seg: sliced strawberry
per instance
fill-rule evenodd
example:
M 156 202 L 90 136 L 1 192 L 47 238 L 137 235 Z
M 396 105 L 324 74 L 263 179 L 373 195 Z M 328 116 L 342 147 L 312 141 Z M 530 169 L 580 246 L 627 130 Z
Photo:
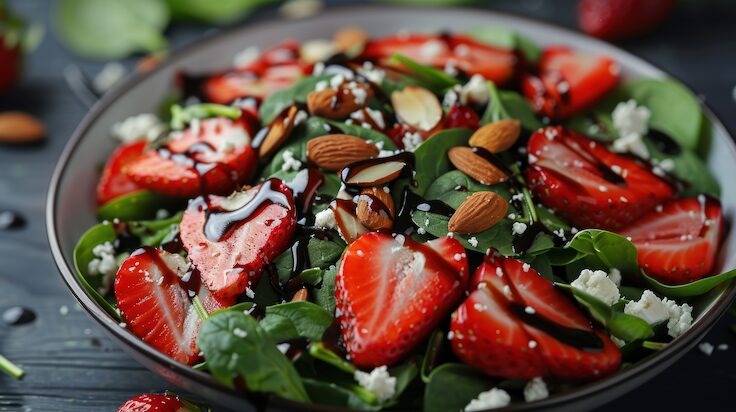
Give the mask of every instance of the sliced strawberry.
M 668 17 L 676 4 L 676 0 L 649 0 L 645 1 L 633 0 L 580 0 L 577 9 L 579 26 L 584 31 L 594 36 L 611 40 L 636 36 L 655 29 L 662 21 Z
M 619 232 L 630 238 L 637 248 L 639 263 L 646 273 L 663 282 L 670 284 L 681 284 L 698 280 L 712 272 L 723 230 L 723 218 L 720 204 L 716 199 L 704 197 L 700 199 L 691 198 L 675 200 L 665 204 L 662 208 L 651 212 Z
M 634 159 L 616 154 L 606 149 L 604 145 L 562 127 L 548 127 L 533 134 L 528 142 L 529 166 L 527 181 L 532 191 L 546 206 L 554 209 L 559 215 L 581 228 L 599 228 L 611 230 L 619 229 L 653 209 L 657 205 L 673 197 L 675 192 L 672 187 Z
M 189 263 L 179 255 L 169 253 L 159 249 L 144 248 L 138 250 L 123 262 L 116 275 L 114 287 L 115 295 L 121 314 L 127 328 L 144 341 L 165 354 L 183 363 L 191 365 L 197 361 L 199 351 L 195 341 L 201 322 L 191 302 L 193 295 L 199 295 L 206 309 L 213 311 L 229 306 L 233 300 L 218 300 L 211 296 L 206 288 L 199 285 L 198 275 L 189 271 Z
M 536 111 L 556 120 L 567 118 L 588 108 L 608 94 L 617 84 L 620 72 L 620 68 L 614 60 L 605 56 L 594 56 L 577 53 L 568 48 L 559 46 L 545 49 L 540 59 L 538 76 L 529 75 L 524 78 L 522 84 L 522 91 Z
M 469 37 L 460 35 L 450 35 L 408 34 L 370 40 L 359 58 L 377 61 L 381 64 L 387 64 L 388 59 L 395 53 L 404 55 L 420 63 L 442 68 L 450 64 L 470 75 L 478 74 L 498 84 L 503 84 L 511 80 L 518 60 L 514 52 L 510 50 L 499 48 L 478 42 Z
M 157 394 L 144 394 L 135 397 L 125 402 L 116 412 L 187 412 L 191 409 L 186 408 L 176 396 Z
M 502 257 L 488 257 L 473 276 L 473 284 L 477 287 L 453 315 L 451 325 L 453 350 L 465 363 L 476 366 L 488 374 L 505 378 L 526 379 L 538 376 L 552 376 L 568 379 L 590 379 L 614 372 L 620 363 L 621 357 L 617 348 L 603 332 L 593 330 L 589 322 L 566 297 L 528 265 L 516 260 Z
M 212 118 L 203 120 L 181 132 L 174 132 L 165 146 L 147 152 L 139 159 L 128 165 L 126 173 L 134 182 L 141 186 L 169 196 L 192 197 L 202 194 L 228 194 L 250 177 L 256 165 L 256 152 L 251 146 L 252 127 L 246 116 L 242 117 L 236 121 L 226 118 Z
M 97 200 L 99 205 L 103 205 L 113 199 L 118 197 L 141 189 L 141 187 L 126 174 L 127 166 L 142 157 L 147 144 L 146 140 L 128 143 L 118 146 L 108 159 L 97 186 Z
M 292 193 L 284 183 L 277 179 L 270 179 L 258 186 L 241 192 L 236 192 L 229 197 L 209 196 L 208 205 L 201 200 L 192 202 L 184 214 L 180 226 L 181 239 L 191 261 L 200 272 L 203 282 L 212 293 L 219 297 L 228 297 L 240 295 L 258 281 L 264 266 L 280 255 L 289 245 L 296 226 L 296 213 Z
M 363 235 L 347 247 L 343 255 L 336 279 L 337 318 L 351 361 L 362 367 L 371 367 L 394 364 L 425 338 L 449 312 L 460 298 L 468 280 L 466 252 L 458 241 L 448 238 L 442 238 L 422 244 L 400 235 L 392 236 L 384 233 L 372 232 Z
M 452 106 L 445 116 L 443 123 L 444 128 L 448 129 L 451 128 L 467 128 L 473 130 L 478 130 L 480 123 L 480 118 L 474 110 L 467 106 L 458 104 Z

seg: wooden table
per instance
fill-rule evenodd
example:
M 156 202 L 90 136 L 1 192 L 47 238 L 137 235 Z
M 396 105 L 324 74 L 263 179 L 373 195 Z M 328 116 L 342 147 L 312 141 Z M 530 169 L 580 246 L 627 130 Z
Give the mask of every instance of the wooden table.
M 23 81 L 10 93 L 0 97 L 0 110 L 23 110 L 34 114 L 44 121 L 50 132 L 46 143 L 29 147 L 0 147 L 0 209 L 18 210 L 28 218 L 28 225 L 20 230 L 0 232 L 0 312 L 11 305 L 26 305 L 37 313 L 36 321 L 23 326 L 7 327 L 0 322 L 0 352 L 24 367 L 27 373 L 21 382 L 0 374 L 0 410 L 67 411 L 112 411 L 125 400 L 142 392 L 176 389 L 136 363 L 111 342 L 77 305 L 62 282 L 50 255 L 44 228 L 44 202 L 51 171 L 62 148 L 87 109 L 70 92 L 63 79 L 63 69 L 73 63 L 89 74 L 95 74 L 103 65 L 79 60 L 64 50 L 49 30 L 41 46 L 28 59 Z M 736 11 L 725 1 L 687 2 L 660 31 L 643 39 L 622 43 L 623 47 L 651 61 L 684 81 L 701 94 L 732 130 L 736 130 L 735 102 L 736 70 Z M 606 406 L 602 410 L 642 410 L 650 408 L 721 410 L 733 408 L 732 390 L 736 387 L 736 338 L 728 329 L 736 319 L 726 315 L 704 340 L 716 344 L 730 344 L 733 349 L 715 352 L 709 357 L 695 349 L 674 366 L 643 387 Z M 489 7 L 551 21 L 570 27 L 574 26 L 574 2 L 542 0 L 487 1 Z M 49 0 L 11 0 L 11 6 L 28 18 L 49 23 Z M 176 26 L 169 31 L 171 42 L 178 47 L 201 35 L 208 27 Z M 124 62 L 129 68 L 135 63 L 132 59 Z M 273 9 L 259 15 L 274 15 Z

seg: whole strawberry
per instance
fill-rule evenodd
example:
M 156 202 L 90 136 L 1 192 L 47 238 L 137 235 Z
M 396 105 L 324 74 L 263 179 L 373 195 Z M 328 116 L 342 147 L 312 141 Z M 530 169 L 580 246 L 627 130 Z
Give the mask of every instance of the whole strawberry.
M 594 36 L 609 40 L 614 40 L 636 36 L 652 30 L 668 17 L 675 5 L 675 0 L 581 0 L 578 5 L 578 22 L 581 29 Z
M 24 24 L 21 20 L 11 15 L 5 4 L 5 0 L 0 0 L 0 94 L 4 93 L 18 80 L 20 73 L 22 61 L 22 49 L 19 40 Z

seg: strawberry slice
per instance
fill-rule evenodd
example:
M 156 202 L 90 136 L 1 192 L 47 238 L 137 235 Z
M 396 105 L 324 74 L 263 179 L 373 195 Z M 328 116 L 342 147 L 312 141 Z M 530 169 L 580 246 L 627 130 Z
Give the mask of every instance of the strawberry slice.
M 453 350 L 458 357 L 466 363 L 477 367 L 489 375 L 515 379 L 528 379 L 539 376 L 551 376 L 567 379 L 592 379 L 614 372 L 620 363 L 621 357 L 619 350 L 604 333 L 593 330 L 589 322 L 564 295 L 555 289 L 552 283 L 542 277 L 528 265 L 514 259 L 490 256 L 476 271 L 472 283 L 476 288 L 453 314 L 451 324 Z
M 142 394 L 127 401 L 118 408 L 117 412 L 189 412 L 191 409 L 186 408 L 176 396 L 172 396 L 159 394 Z
M 669 184 L 655 175 L 634 159 L 613 153 L 597 142 L 562 127 L 550 127 L 534 132 L 528 143 L 529 165 L 527 181 L 532 191 L 546 206 L 554 209 L 559 215 L 581 228 L 601 228 L 611 230 L 619 229 L 650 211 L 657 205 L 673 197 L 675 192 Z
M 202 194 L 228 194 L 250 177 L 256 165 L 256 152 L 250 145 L 253 131 L 246 115 L 237 120 L 219 117 L 202 120 L 182 131 L 172 133 L 169 141 L 164 146 L 147 152 L 140 158 L 128 165 L 126 173 L 135 183 L 141 186 L 169 196 L 192 197 Z
M 636 0 L 580 0 L 577 9 L 579 26 L 584 31 L 594 36 L 610 40 L 632 37 L 651 31 L 670 15 L 676 4 L 676 0 L 649 0 L 644 2 Z
M 145 140 L 122 144 L 117 147 L 107 160 L 101 176 L 97 186 L 97 200 L 99 205 L 103 205 L 113 199 L 118 197 L 142 189 L 138 184 L 126 175 L 127 167 L 132 163 L 142 157 L 147 144 Z
M 665 204 L 659 209 L 651 212 L 622 230 L 621 234 L 631 238 L 637 249 L 639 263 L 646 273 L 663 282 L 671 284 L 683 284 L 703 278 L 710 273 L 715 263 L 719 245 L 723 231 L 723 218 L 720 203 L 715 199 L 707 197 L 674 200 Z
M 460 298 L 468 280 L 466 252 L 459 242 L 450 238 L 442 238 L 422 244 L 401 235 L 392 236 L 384 233 L 372 232 L 363 235 L 347 247 L 343 255 L 336 279 L 337 318 L 351 361 L 362 367 L 374 367 L 394 364 L 426 337 L 450 311 Z
M 208 311 L 218 310 L 231 305 L 233 300 L 215 299 L 204 286 L 200 286 L 198 275 L 190 270 L 188 262 L 179 255 L 166 252 L 160 249 L 143 248 L 134 252 L 123 262 L 116 275 L 114 286 L 115 295 L 121 315 L 129 330 L 144 341 L 170 357 L 183 363 L 191 365 L 197 361 L 199 350 L 195 341 L 201 322 L 191 302 L 193 296 L 198 295 Z
M 537 76 L 531 75 L 526 76 L 522 82 L 522 91 L 536 111 L 556 120 L 567 118 L 590 107 L 610 92 L 616 85 L 619 78 L 620 68 L 614 60 L 605 56 L 594 56 L 577 53 L 566 47 L 559 46 L 545 49 L 540 59 Z
M 203 282 L 212 293 L 219 297 L 231 297 L 239 295 L 258 282 L 264 266 L 280 255 L 289 245 L 296 226 L 296 211 L 291 190 L 279 179 L 269 179 L 260 185 L 244 191 L 235 192 L 230 197 L 209 196 L 207 204 L 201 198 L 190 204 L 183 216 L 180 226 L 181 239 L 191 261 L 200 272 Z
M 373 60 L 385 65 L 393 54 L 398 53 L 420 63 L 434 66 L 438 68 L 445 68 L 448 64 L 470 75 L 479 74 L 497 84 L 503 84 L 509 82 L 513 76 L 518 59 L 513 50 L 502 49 L 478 42 L 469 37 L 460 35 L 448 35 L 411 34 L 407 35 L 398 35 L 369 41 L 361 55 L 362 59 Z

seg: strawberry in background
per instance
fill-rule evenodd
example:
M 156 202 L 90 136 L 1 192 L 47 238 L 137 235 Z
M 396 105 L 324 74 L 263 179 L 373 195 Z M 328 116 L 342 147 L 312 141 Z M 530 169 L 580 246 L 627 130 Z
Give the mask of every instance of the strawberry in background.
M 11 14 L 6 5 L 4 0 L 0 0 L 0 94 L 4 93 L 18 80 L 22 64 L 22 49 L 20 41 L 24 25 L 22 21 Z
M 669 16 L 674 8 L 676 0 L 583 0 L 578 3 L 578 23 L 581 29 L 589 34 L 603 39 L 614 40 L 633 37 L 653 30 Z

